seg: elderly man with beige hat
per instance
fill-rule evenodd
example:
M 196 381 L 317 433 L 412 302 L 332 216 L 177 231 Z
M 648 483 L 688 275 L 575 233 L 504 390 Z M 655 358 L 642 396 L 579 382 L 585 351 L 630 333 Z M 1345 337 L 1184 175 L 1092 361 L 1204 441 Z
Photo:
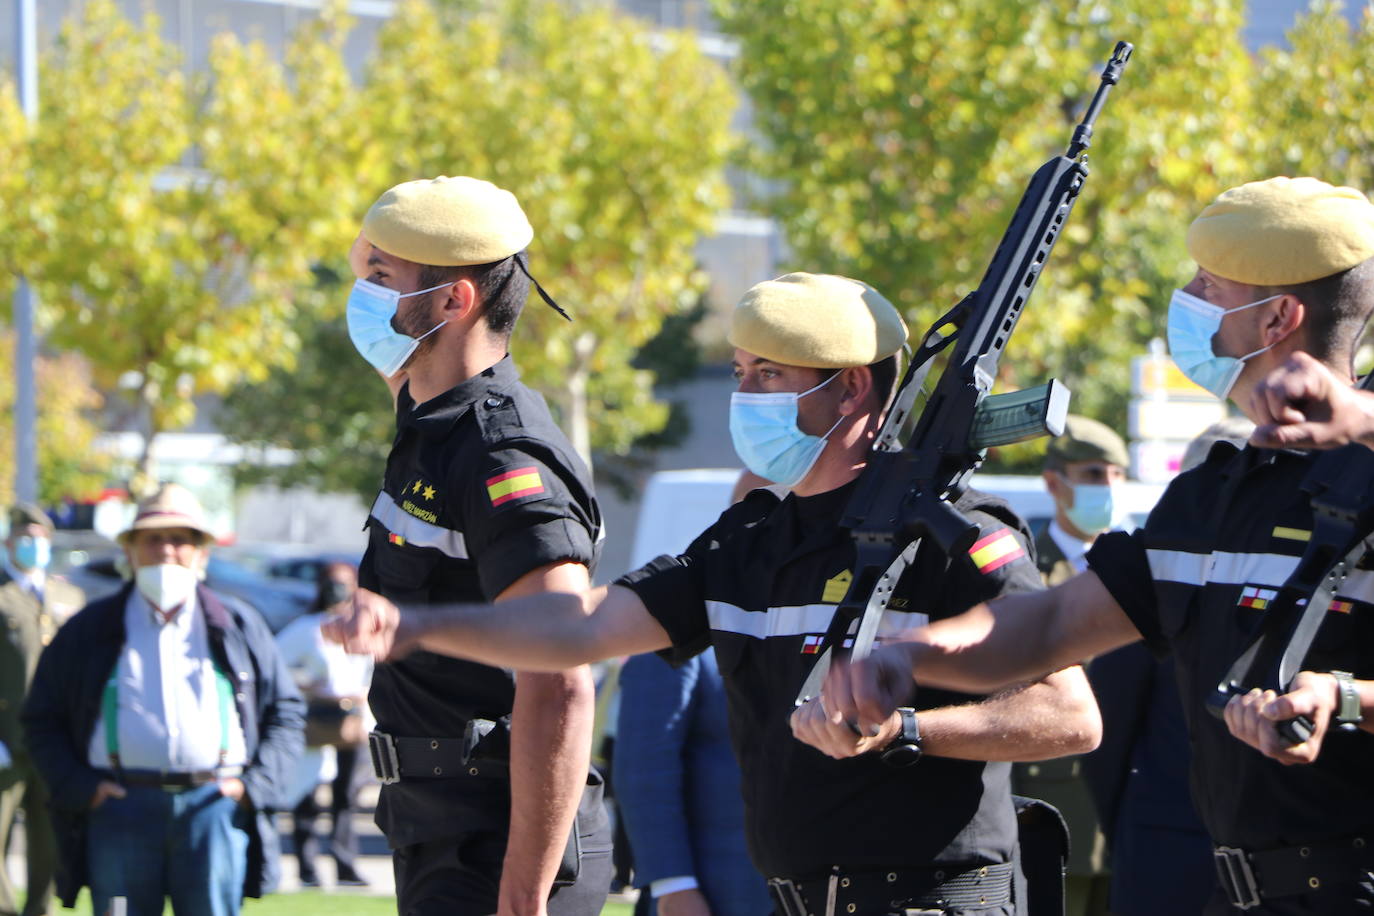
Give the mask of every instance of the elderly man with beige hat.
M 30 751 L 51 795 L 60 853 L 58 895 L 71 908 L 81 887 L 89 884 L 95 914 L 114 912 L 112 901 L 123 898 L 128 916 L 158 916 L 168 896 L 176 916 L 224 916 L 238 913 L 242 897 L 270 891 L 277 875 L 277 835 L 269 817 L 302 749 L 303 704 L 266 625 L 250 607 L 224 601 L 200 583 L 212 537 L 196 497 L 178 485 L 166 484 L 139 505 L 133 523 L 119 537 L 134 579 L 116 594 L 87 605 L 60 629 L 42 656 L 22 715 Z
M 998 600 L 920 631 L 912 642 L 887 644 L 862 664 L 833 675 L 826 700 L 861 722 L 883 717 L 913 678 L 922 685 L 991 689 L 1141 639 L 1159 655 L 1173 654 L 1191 738 L 1193 799 L 1216 847 L 1220 888 L 1207 913 L 1351 913 L 1374 906 L 1374 647 L 1374 578 L 1365 571 L 1367 555 L 1340 584 L 1299 673 L 1284 696 L 1256 689 L 1230 700 L 1223 721 L 1208 714 L 1205 703 L 1253 638 L 1260 620 L 1314 537 L 1314 510 L 1301 485 L 1316 457 L 1312 452 L 1215 444 L 1202 464 L 1174 479 L 1141 531 L 1100 535 L 1088 555 L 1088 571 L 1047 592 Z M 1328 391 L 1351 388 L 1354 347 L 1374 305 L 1374 207 L 1362 192 L 1307 178 L 1272 178 L 1227 190 L 1197 216 L 1186 236 L 1197 274 L 1169 303 L 1168 336 L 1172 357 L 1186 376 L 1218 397 L 1228 398 L 1261 425 L 1281 414 L 1280 430 L 1302 419 L 1285 414 L 1283 378 L 1318 365 Z M 1315 723 L 1310 738 L 1294 745 L 1276 727 L 1299 714 Z
M 415 649 L 525 668 L 552 669 L 596 659 L 656 650 L 683 660 L 713 645 L 726 688 L 732 738 L 743 776 L 747 839 L 754 864 L 771 882 L 778 910 L 788 916 L 901 911 L 1012 914 L 1017 830 L 1005 761 L 1083 752 L 1095 745 L 1100 725 L 1087 682 L 1076 667 L 991 699 L 935 690 L 916 697 L 918 707 L 895 711 L 865 738 L 827 719 L 818 702 L 805 703 L 794 727 L 826 746 L 823 754 L 793 738 L 794 699 L 817 658 L 816 648 L 853 574 L 854 546 L 839 523 L 891 394 L 907 329 L 889 301 L 864 283 L 836 276 L 793 273 L 753 287 L 735 310 L 731 332 L 738 389 L 730 403 L 730 430 L 739 457 L 752 472 L 791 489 L 785 498 L 757 489 L 727 511 L 678 556 L 662 556 L 610 585 L 578 593 L 529 597 L 502 607 L 464 606 L 419 610 L 364 593 L 338 631 L 350 646 L 386 656 Z M 958 504 L 982 530 L 974 551 L 951 559 L 924 555 L 898 584 L 882 630 L 884 637 L 995 595 L 1041 587 L 1022 522 L 1000 500 L 971 491 Z M 684 888 L 657 901 L 661 914 L 707 912 L 695 889 Z
M 525 594 L 586 591 L 604 538 L 590 473 L 552 418 L 543 398 L 525 386 L 507 349 L 532 283 L 548 305 L 563 313 L 530 275 L 527 249 L 535 234 L 514 195 L 486 181 L 463 176 L 403 182 L 384 193 L 368 211 L 350 257 L 358 278 L 346 306 L 350 336 L 362 356 L 387 380 L 396 398 L 396 432 L 382 484 L 368 518 L 369 543 L 358 573 L 361 587 L 418 608 L 463 601 L 506 603 Z M 551 673 L 519 672 L 419 652 L 376 666 L 368 700 L 378 724 L 369 741 L 382 788 L 376 818 L 392 849 L 401 916 L 503 913 L 594 916 L 602 909 L 611 881 L 611 836 L 602 800 L 602 779 L 589 762 L 595 688 L 585 665 Z M 512 624 L 525 626 L 518 611 L 510 609 Z

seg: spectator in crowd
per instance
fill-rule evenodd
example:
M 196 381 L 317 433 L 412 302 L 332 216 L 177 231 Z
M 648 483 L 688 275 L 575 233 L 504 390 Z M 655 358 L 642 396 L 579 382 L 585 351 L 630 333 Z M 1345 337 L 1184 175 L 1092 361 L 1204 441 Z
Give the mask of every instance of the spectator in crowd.
M 373 665 L 368 657 L 347 654 L 338 644 L 324 641 L 320 628 L 330 609 L 350 600 L 357 586 L 357 567 L 347 562 L 329 562 L 320 568 L 315 612 L 293 620 L 277 635 L 278 648 L 306 701 L 306 753 L 301 763 L 307 773 L 303 795 L 293 810 L 293 836 L 301 886 L 312 887 L 321 884 L 315 865 L 320 845 L 314 827 L 321 810 L 314 792 L 319 782 L 331 782 L 329 853 L 336 864 L 336 883 L 341 886 L 364 887 L 369 884 L 357 870 L 358 843 L 353 827 L 358 792 L 370 773 L 365 745 L 370 723 L 366 700 Z
M 654 903 L 644 911 L 666 916 L 762 916 L 771 906 L 766 884 L 750 862 L 746 846 L 739 769 L 729 741 L 724 685 L 712 649 L 675 668 L 654 654 L 633 655 L 620 672 L 621 697 L 614 762 L 615 789 L 633 853 L 635 882 Z
M 238 913 L 242 896 L 259 896 L 273 886 L 277 867 L 275 833 L 267 812 L 277 804 L 284 780 L 300 753 L 303 705 L 266 625 L 252 610 L 225 602 L 199 583 L 212 537 L 197 499 L 186 489 L 168 483 L 139 505 L 132 526 L 118 537 L 135 578 L 116 594 L 88 605 L 62 627 L 39 661 L 22 719 L 34 763 L 51 793 L 59 847 L 58 896 L 72 907 L 82 885 L 90 885 L 94 913 L 107 914 L 116 898 L 124 899 L 128 916 L 161 916 L 167 895 L 177 916 L 224 916 Z
M 1086 553 L 1099 533 L 1111 527 L 1118 515 L 1114 500 L 1116 485 L 1125 479 L 1129 460 L 1124 439 L 1105 424 L 1085 416 L 1069 416 L 1063 434 L 1049 441 L 1044 462 L 1043 481 L 1055 504 L 1055 516 L 1035 540 L 1037 565 L 1048 586 L 1058 585 L 1086 568 Z M 1083 757 L 1065 757 L 1012 766 L 1013 792 L 1046 801 L 1056 807 L 1064 818 L 1071 837 L 1065 884 L 1067 916 L 1106 916 L 1108 885 L 1107 846 L 1087 784 L 1083 777 Z
M 1103 739 L 1099 749 L 1083 757 L 1085 774 L 1113 854 L 1109 909 L 1117 916 L 1154 916 L 1161 913 L 1195 916 L 1203 911 L 1215 885 L 1211 843 L 1191 800 L 1188 779 L 1191 752 L 1172 656 L 1157 661 L 1142 642 L 1112 651 L 1093 661 L 1087 669 L 1103 714 Z M 1241 416 L 1215 423 L 1190 443 L 1184 454 L 1181 472 L 1201 464 L 1216 441 L 1228 441 L 1242 447 L 1255 425 Z
M 0 628 L 6 637 L 0 640 L 0 916 L 20 914 L 17 894 L 4 867 L 18 810 L 23 810 L 26 842 L 27 898 L 21 913 L 25 916 L 46 913 L 50 905 L 56 854 L 51 823 L 46 808 L 46 794 L 23 741 L 19 713 L 43 647 L 50 642 L 59 622 L 85 602 L 81 590 L 46 572 L 51 553 L 52 520 L 37 506 L 20 503 L 11 508 L 0 580 Z

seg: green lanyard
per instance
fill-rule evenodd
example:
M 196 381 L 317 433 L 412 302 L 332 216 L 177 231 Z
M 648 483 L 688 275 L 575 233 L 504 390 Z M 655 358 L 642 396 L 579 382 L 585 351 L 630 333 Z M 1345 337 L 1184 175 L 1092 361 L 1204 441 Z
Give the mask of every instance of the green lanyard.
M 118 750 L 118 662 L 104 689 L 102 706 L 106 747 L 112 767 L 117 771 L 121 768 Z M 224 766 L 228 757 L 231 715 L 233 704 L 233 687 L 228 678 L 217 666 L 213 666 L 219 703 L 221 727 L 220 731 L 219 766 Z

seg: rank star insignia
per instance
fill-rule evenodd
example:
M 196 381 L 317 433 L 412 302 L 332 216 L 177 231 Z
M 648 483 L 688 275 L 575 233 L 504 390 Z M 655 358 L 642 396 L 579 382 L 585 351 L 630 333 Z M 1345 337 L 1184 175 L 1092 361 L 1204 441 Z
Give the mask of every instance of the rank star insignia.
M 419 480 L 416 480 L 409 491 L 413 494 L 419 493 L 423 484 L 423 482 Z
M 436 493 L 435 489 L 431 486 L 426 485 L 423 489 L 422 497 L 427 501 L 431 500 L 435 497 Z

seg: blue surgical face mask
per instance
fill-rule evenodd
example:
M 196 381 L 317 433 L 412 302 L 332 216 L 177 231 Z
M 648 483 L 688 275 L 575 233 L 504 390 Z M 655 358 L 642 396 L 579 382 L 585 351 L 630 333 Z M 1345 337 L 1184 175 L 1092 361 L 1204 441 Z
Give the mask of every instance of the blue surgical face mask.
M 1064 510 L 1069 521 L 1082 533 L 1088 535 L 1095 535 L 1111 527 L 1114 515 L 1113 489 L 1110 485 L 1094 484 L 1072 484 L 1073 498 L 1073 506 Z
M 454 281 L 414 292 L 401 293 L 364 279 L 359 279 L 355 283 L 348 300 L 346 314 L 350 338 L 361 355 L 375 368 L 388 378 L 394 376 L 403 368 L 422 340 L 448 322 L 442 322 L 416 339 L 398 332 L 391 325 L 401 299 L 416 296 L 453 285 Z
M 1169 305 L 1167 324 L 1168 345 L 1171 357 L 1180 370 L 1194 383 L 1224 400 L 1243 370 L 1246 361 L 1270 349 L 1265 347 L 1241 357 L 1218 356 L 1211 346 L 1224 317 L 1265 303 L 1283 294 L 1279 294 L 1228 310 L 1181 290 L 1175 290 Z
M 14 560 L 17 566 L 26 571 L 46 569 L 50 562 L 51 556 L 51 541 L 45 537 L 21 536 L 15 540 L 13 551 Z
M 732 441 L 737 454 L 748 469 L 766 480 L 789 487 L 794 486 L 802 480 L 816 463 L 826 444 L 828 437 L 843 420 L 839 419 L 824 436 L 808 435 L 797 427 L 798 399 L 826 386 L 837 374 L 804 392 L 754 393 L 736 392 L 732 395 L 729 418 Z

